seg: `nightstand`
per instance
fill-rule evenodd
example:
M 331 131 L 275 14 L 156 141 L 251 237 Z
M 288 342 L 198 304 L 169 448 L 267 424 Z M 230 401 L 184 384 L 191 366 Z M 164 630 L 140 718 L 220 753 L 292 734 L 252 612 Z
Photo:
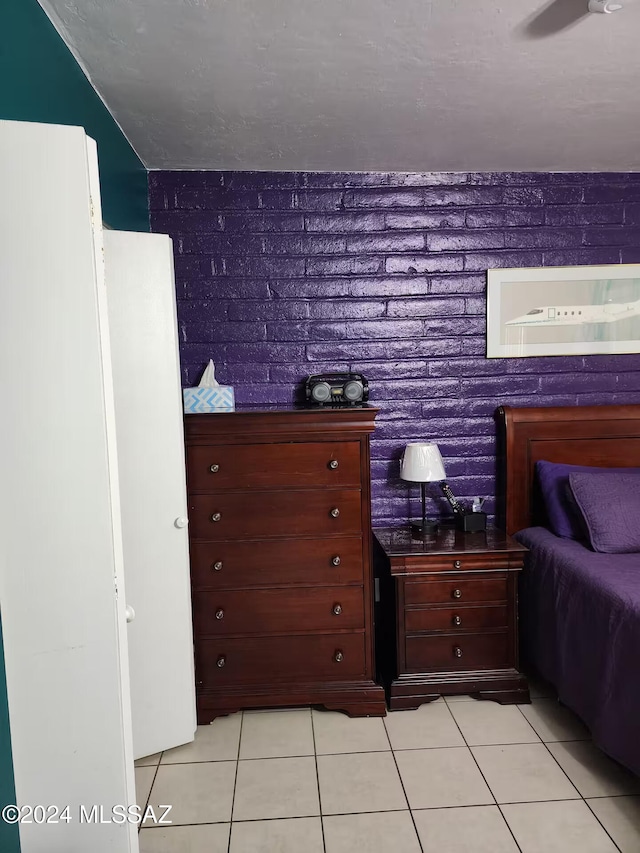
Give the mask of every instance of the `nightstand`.
M 518 671 L 517 603 L 517 581 L 527 549 L 501 531 L 490 529 L 481 533 L 464 533 L 452 528 L 441 527 L 436 535 L 423 539 L 413 538 L 408 528 L 384 528 L 374 530 L 381 595 L 377 638 L 378 658 L 387 689 L 390 709 L 411 709 L 444 695 L 467 694 L 501 703 L 526 703 L 530 701 L 526 678 Z

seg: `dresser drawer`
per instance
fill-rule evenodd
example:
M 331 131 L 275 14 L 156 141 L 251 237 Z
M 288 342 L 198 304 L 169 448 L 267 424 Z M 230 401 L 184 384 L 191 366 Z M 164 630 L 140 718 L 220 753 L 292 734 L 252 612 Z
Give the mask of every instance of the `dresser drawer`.
M 196 648 L 196 679 L 202 689 L 216 689 L 228 684 L 267 684 L 293 680 L 297 682 L 344 681 L 365 677 L 366 672 L 365 637 L 364 633 L 347 633 L 285 637 L 237 638 L 206 639 L 198 641 Z
M 267 589 L 204 591 L 193 593 L 194 624 L 197 636 L 202 637 L 233 634 L 292 633 L 302 632 L 311 629 L 315 631 L 330 631 L 364 628 L 363 588 L 356 586 L 341 587 L 307 587 Z
M 406 608 L 405 613 L 405 631 L 409 633 L 439 631 L 463 631 L 500 628 L 506 628 L 508 624 L 508 609 L 506 604 L 477 607 L 468 607 Z
M 508 633 L 489 633 L 406 636 L 406 665 L 407 671 L 419 672 L 436 669 L 450 670 L 455 669 L 469 670 L 484 669 L 500 669 L 509 665 L 509 652 Z
M 191 564 L 192 586 L 194 590 L 205 589 L 244 588 L 256 586 L 276 586 L 282 584 L 363 584 L 363 543 L 361 537 L 344 537 L 337 540 L 330 538 L 318 538 L 287 540 L 272 540 L 241 542 L 193 542 L 191 546 Z
M 455 602 L 466 603 L 491 602 L 507 602 L 507 580 L 506 576 L 495 577 L 482 579 L 468 579 L 464 576 L 459 576 L 443 581 L 424 581 L 420 582 L 406 581 L 404 585 L 405 605 L 433 604 Z
M 233 445 L 193 445 L 187 448 L 187 466 L 190 492 L 208 492 L 227 489 L 298 487 L 310 486 L 341 487 L 359 487 L 361 479 L 360 466 L 360 442 L 312 442 L 306 443 L 288 443 Z
M 252 492 L 232 492 L 209 495 L 191 495 L 189 510 L 191 537 L 195 540 L 213 540 L 262 538 L 284 536 L 351 534 L 360 533 L 362 526 L 361 492 L 357 490 L 338 490 L 321 489 L 315 490 L 264 491 Z

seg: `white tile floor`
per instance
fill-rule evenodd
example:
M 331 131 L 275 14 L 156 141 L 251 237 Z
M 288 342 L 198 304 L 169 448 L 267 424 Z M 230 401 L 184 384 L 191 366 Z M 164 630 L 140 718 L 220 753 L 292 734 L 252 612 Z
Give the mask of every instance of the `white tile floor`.
M 426 705 L 415 711 L 393 712 L 384 719 L 350 719 L 342 714 L 308 709 L 238 713 L 198 729 L 195 743 L 137 762 L 136 774 L 139 803 L 172 804 L 172 826 L 141 829 L 141 853 L 389 853 L 592 853 L 640 853 L 640 781 L 593 747 L 586 728 L 540 686 L 535 687 L 532 706 L 505 706 L 459 697 Z

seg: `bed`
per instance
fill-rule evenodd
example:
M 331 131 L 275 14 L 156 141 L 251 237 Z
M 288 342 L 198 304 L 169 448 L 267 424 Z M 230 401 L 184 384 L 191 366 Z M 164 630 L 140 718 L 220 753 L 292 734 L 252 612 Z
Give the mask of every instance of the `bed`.
M 555 686 L 560 701 L 577 713 L 589 727 L 596 745 L 640 776 L 640 569 L 640 548 L 629 553 L 595 553 L 587 542 L 558 536 L 548 529 L 552 525 L 535 466 L 540 460 L 609 469 L 640 468 L 640 405 L 552 408 L 499 408 L 498 419 L 501 430 L 501 485 L 502 505 L 497 511 L 505 529 L 530 549 L 520 584 L 520 640 L 524 660 Z M 607 471 L 603 483 L 640 474 L 640 470 L 624 474 Z M 640 516 L 633 515 L 635 526 L 640 530 Z M 640 484 L 632 493 L 640 496 Z

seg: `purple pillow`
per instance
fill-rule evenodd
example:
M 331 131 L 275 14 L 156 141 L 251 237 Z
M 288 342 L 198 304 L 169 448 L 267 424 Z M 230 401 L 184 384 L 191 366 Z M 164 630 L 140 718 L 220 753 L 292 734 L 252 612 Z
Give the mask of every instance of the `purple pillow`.
M 558 536 L 565 538 L 580 540 L 584 539 L 584 523 L 579 512 L 576 507 L 574 497 L 569 484 L 569 475 L 573 473 L 585 473 L 597 475 L 612 473 L 629 473 L 640 477 L 640 468 L 606 468 L 555 463 L 541 460 L 536 463 L 536 472 L 546 508 L 549 528 Z
M 640 478 L 637 473 L 570 473 L 569 479 L 572 492 L 584 519 L 593 551 L 612 554 L 640 552 Z

